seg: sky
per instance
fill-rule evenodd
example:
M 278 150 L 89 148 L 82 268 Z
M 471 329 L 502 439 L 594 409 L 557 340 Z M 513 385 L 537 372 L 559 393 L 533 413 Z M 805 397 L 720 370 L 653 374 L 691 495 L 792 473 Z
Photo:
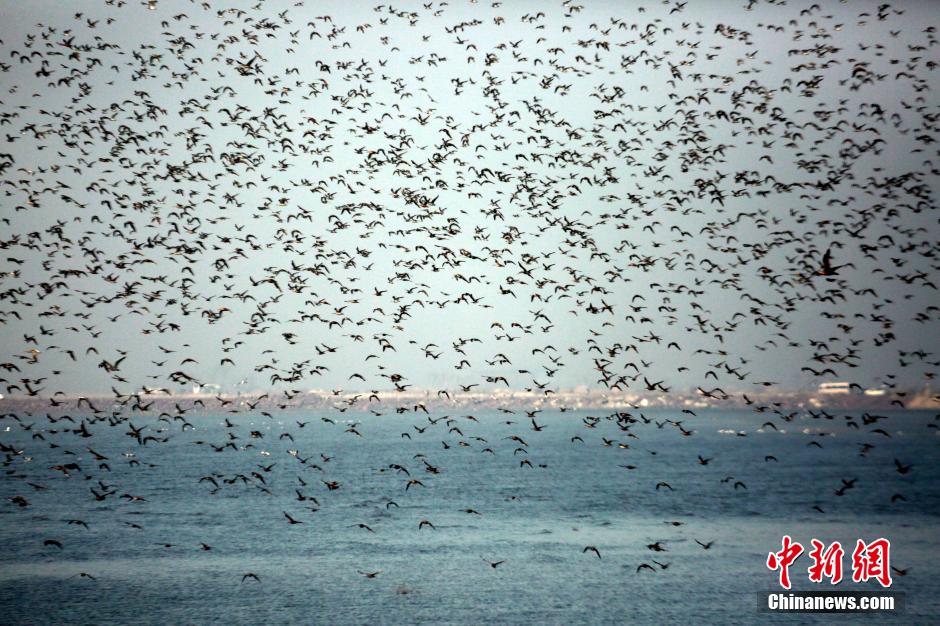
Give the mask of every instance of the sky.
M 811 389 L 826 379 L 921 388 L 937 368 L 936 219 L 933 190 L 937 181 L 934 14 L 929 2 L 814 5 L 810 2 L 568 3 L 442 3 L 399 5 L 273 2 L 224 5 L 161 1 L 81 4 L 2 2 L 0 96 L 4 134 L 0 330 L 8 386 L 25 379 L 44 394 L 189 387 L 174 372 L 226 389 L 388 389 L 397 382 L 421 388 L 565 388 L 603 385 L 600 368 L 642 390 L 646 379 L 677 391 L 702 387 Z M 837 277 L 813 276 L 827 248 L 841 269 Z

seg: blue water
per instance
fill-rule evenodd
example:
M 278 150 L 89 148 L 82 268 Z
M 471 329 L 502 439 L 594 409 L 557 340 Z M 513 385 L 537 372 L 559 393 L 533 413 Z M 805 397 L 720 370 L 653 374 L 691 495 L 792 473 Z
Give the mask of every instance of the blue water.
M 939 614 L 940 443 L 931 412 L 900 412 L 857 431 L 836 420 L 770 418 L 783 432 L 759 429 L 767 417 L 744 412 L 646 410 L 650 423 L 635 423 L 625 433 L 602 410 L 540 413 L 536 419 L 545 429 L 535 433 L 524 413 L 475 412 L 478 423 L 452 412 L 460 436 L 443 420 L 432 426 L 423 413 L 385 416 L 342 414 L 295 412 L 272 418 L 245 414 L 187 416 L 194 431 L 148 416 L 134 416 L 132 424 L 169 441 L 141 446 L 127 434 L 127 424 L 94 423 L 89 439 L 68 431 L 72 424 L 24 416 L 29 432 L 8 416 L 0 425 L 0 442 L 25 451 L 7 459 L 0 485 L 0 621 L 9 624 L 200 623 L 322 623 L 326 624 L 491 623 L 575 624 L 580 623 L 937 623 Z M 892 540 L 891 564 L 909 571 L 891 589 L 907 595 L 904 614 L 772 615 L 757 612 L 760 595 L 777 590 L 776 575 L 764 566 L 767 552 L 779 549 L 783 533 L 809 546 L 809 539 L 840 540 L 850 554 L 856 538 Z M 791 570 L 795 589 L 807 589 L 805 554 Z M 67 477 L 49 466 L 72 462 L 82 467 Z M 398 463 L 424 484 L 405 489 L 409 476 L 388 466 Z M 99 468 L 88 447 L 107 457 L 111 472 Z M 669 424 L 656 426 L 666 418 L 682 420 L 691 437 Z M 99 479 L 114 493 L 97 502 L 90 489 L 102 493 Z M 635 571 L 654 558 L 669 569 Z M 906 476 L 896 472 L 894 458 L 914 466 Z M 855 479 L 855 487 L 837 497 L 843 479 Z M 878 589 L 847 581 L 838 590 Z M 20 508 L 8 498 L 24 495 L 30 506 Z M 653 553 L 646 545 L 661 541 L 667 552 Z M 199 478 L 215 474 L 218 491 Z M 858 453 L 863 442 L 876 444 L 864 457 Z M 586 427 L 585 416 L 601 417 L 594 428 Z M 231 439 L 238 449 L 212 450 Z M 64 549 L 42 545 L 47 538 L 60 541 Z M 320 502 L 298 501 L 296 489 Z M 581 551 L 595 545 L 603 558 Z M 304 523 L 289 525 L 284 512 Z M 881 426 L 891 438 L 869 432 Z M 706 552 L 694 540 L 715 544 Z M 495 569 L 483 561 L 506 561 Z M 241 581 L 249 571 L 261 579 Z M 333 491 L 321 481 L 341 483 Z M 428 472 L 422 458 L 440 471 Z M 66 523 L 79 518 L 89 527 Z M 528 446 L 507 438 L 517 434 Z M 907 501 L 890 502 L 896 492 Z

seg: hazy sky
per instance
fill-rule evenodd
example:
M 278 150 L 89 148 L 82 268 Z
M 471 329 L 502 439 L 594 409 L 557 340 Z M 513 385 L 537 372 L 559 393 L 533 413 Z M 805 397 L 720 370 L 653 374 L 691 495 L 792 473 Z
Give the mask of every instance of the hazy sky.
M 44 393 L 183 387 L 174 371 L 223 386 L 268 387 L 272 373 L 304 372 L 284 388 L 392 388 L 392 373 L 417 387 L 504 386 L 486 378 L 505 377 L 512 388 L 598 386 L 598 358 L 613 376 L 637 374 L 675 389 L 721 386 L 746 390 L 765 380 L 787 387 L 812 387 L 822 380 L 854 380 L 866 386 L 894 380 L 919 388 L 935 362 L 938 347 L 936 273 L 936 45 L 932 4 L 910 2 L 879 10 L 880 3 L 745 2 L 633 3 L 445 3 L 394 5 L 264 2 L 254 7 L 159 0 L 152 11 L 143 3 L 2 2 L 0 90 L 5 141 L 0 270 L 0 350 L 22 372 L 5 372 L 8 382 L 46 377 Z M 831 247 L 834 265 L 853 263 L 834 278 L 810 277 Z M 98 363 L 120 359 L 119 348 L 128 352 L 115 381 Z M 822 379 L 800 369 L 805 366 L 836 371 Z

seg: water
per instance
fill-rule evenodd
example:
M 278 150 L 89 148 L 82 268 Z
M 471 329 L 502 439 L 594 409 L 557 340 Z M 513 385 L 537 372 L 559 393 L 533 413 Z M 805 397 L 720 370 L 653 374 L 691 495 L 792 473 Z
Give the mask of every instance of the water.
M 432 426 L 423 413 L 402 415 L 332 414 L 298 412 L 271 419 L 254 414 L 189 416 L 195 431 L 142 415 L 130 421 L 169 441 L 138 446 L 125 425 L 93 424 L 90 439 L 63 430 L 73 425 L 23 417 L 29 432 L 8 417 L 0 423 L 0 441 L 27 452 L 7 462 L 0 488 L 0 605 L 7 624 L 246 623 L 401 624 L 413 623 L 753 623 L 762 619 L 788 623 L 936 622 L 940 614 L 937 517 L 940 512 L 940 450 L 931 412 L 900 412 L 861 430 L 846 428 L 844 420 L 772 419 L 783 432 L 759 429 L 765 417 L 747 412 L 644 411 L 653 422 L 634 424 L 627 433 L 605 418 L 589 429 L 582 418 L 607 415 L 605 410 L 538 413 L 539 433 L 522 413 L 475 412 L 478 423 L 452 412 L 460 436 L 443 420 Z M 850 554 L 856 538 L 892 540 L 891 564 L 910 570 L 891 589 L 906 594 L 905 614 L 771 615 L 757 613 L 759 594 L 776 591 L 776 575 L 763 565 L 768 551 L 779 549 L 783 533 L 809 546 L 809 539 L 840 540 Z M 805 554 L 790 571 L 796 589 L 807 588 Z M 66 477 L 48 466 L 75 461 L 83 470 Z M 405 488 L 410 476 L 387 467 L 398 463 L 424 484 Z M 667 570 L 635 571 L 652 559 L 669 564 Z M 88 447 L 107 457 L 111 472 L 99 468 Z M 101 492 L 100 480 L 115 492 L 99 502 L 89 489 Z M 915 465 L 906 476 L 896 472 L 894 458 Z M 657 426 L 664 418 L 682 420 L 691 437 L 667 423 Z M 856 487 L 836 496 L 843 479 L 854 478 Z M 848 580 L 838 590 L 876 589 Z M 31 503 L 21 508 L 7 500 L 18 493 Z M 654 554 L 645 546 L 659 540 L 668 551 Z M 864 458 L 858 454 L 864 441 L 877 444 Z M 230 438 L 240 449 L 212 450 Z M 63 549 L 42 545 L 45 538 L 61 541 Z M 219 491 L 200 477 L 215 474 Z M 297 500 L 296 489 L 321 504 Z M 889 438 L 869 432 L 879 426 L 892 434 Z M 595 545 L 603 558 L 581 551 Z M 289 525 L 284 512 L 304 523 Z M 440 473 L 427 472 L 421 456 Z M 248 571 L 261 579 L 241 582 Z M 694 540 L 715 543 L 705 551 Z M 351 421 L 362 436 L 346 432 Z M 417 528 L 425 518 L 436 528 Z M 332 492 L 322 481 L 340 482 Z M 493 569 L 483 560 L 506 562 Z M 146 501 L 119 498 L 126 492 Z M 49 488 L 38 492 L 27 481 Z M 380 571 L 374 579 L 358 573 Z M 890 502 L 897 492 L 907 501 Z

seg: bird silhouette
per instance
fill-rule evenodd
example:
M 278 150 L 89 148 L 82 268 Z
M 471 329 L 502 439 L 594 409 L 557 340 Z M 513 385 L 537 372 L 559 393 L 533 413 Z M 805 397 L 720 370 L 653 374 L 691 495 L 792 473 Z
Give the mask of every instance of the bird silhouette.
M 585 546 L 583 550 L 582 549 L 582 553 L 590 552 L 594 552 L 600 560 L 601 556 L 599 550 L 594 546 Z

